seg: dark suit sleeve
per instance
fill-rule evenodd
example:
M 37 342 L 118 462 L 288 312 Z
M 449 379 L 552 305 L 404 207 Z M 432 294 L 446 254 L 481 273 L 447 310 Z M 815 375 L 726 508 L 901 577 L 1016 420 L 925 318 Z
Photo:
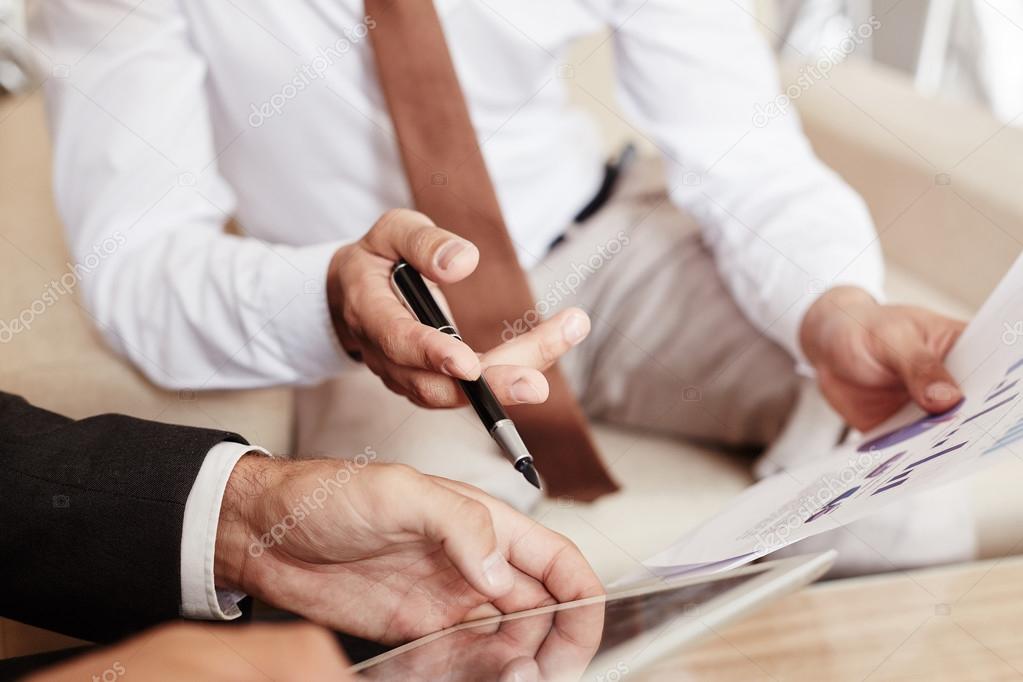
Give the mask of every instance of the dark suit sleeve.
M 21 398 L 0 393 L 0 615 L 91 641 L 109 641 L 153 624 L 178 617 L 180 604 L 180 554 L 184 507 L 205 456 L 215 444 L 225 441 L 246 442 L 234 433 L 155 423 L 118 415 L 104 415 L 75 421 L 32 406 Z

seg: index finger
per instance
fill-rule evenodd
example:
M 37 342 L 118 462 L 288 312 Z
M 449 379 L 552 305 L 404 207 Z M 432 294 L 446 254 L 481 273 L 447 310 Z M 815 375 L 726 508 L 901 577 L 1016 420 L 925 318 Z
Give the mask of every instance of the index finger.
M 542 322 L 527 332 L 508 340 L 484 354 L 481 360 L 484 367 L 500 365 L 515 365 L 544 370 L 556 363 L 569 350 L 583 341 L 590 331 L 590 321 L 585 312 L 578 308 L 569 308 Z
M 480 367 L 478 358 L 469 346 L 454 337 L 419 322 L 398 299 L 391 288 L 389 278 L 381 277 L 381 281 L 368 292 L 363 300 L 356 302 L 360 309 L 362 335 L 380 349 L 388 360 L 397 365 L 433 370 L 461 379 L 474 380 L 479 377 Z

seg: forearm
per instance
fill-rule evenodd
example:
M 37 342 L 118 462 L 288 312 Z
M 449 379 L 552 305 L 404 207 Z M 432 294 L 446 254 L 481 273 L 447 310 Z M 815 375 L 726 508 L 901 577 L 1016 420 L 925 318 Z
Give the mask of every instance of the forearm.
M 860 199 L 838 179 L 812 162 L 786 169 L 778 168 L 775 172 L 791 176 L 778 181 L 738 174 L 709 183 L 699 211 L 703 214 L 701 222 L 721 274 L 742 310 L 761 331 L 787 349 L 796 359 L 801 357 L 800 329 L 806 314 L 823 293 L 837 287 L 855 287 L 878 299 L 883 296 L 883 262 L 870 217 Z
M 862 199 L 814 156 L 790 101 L 784 115 L 766 121 L 755 115 L 759 108 L 777 100 L 781 92 L 769 47 L 741 3 L 704 3 L 693 0 L 651 0 L 615 34 L 625 111 L 647 130 L 664 154 L 672 200 L 698 221 L 724 280 L 740 307 L 757 327 L 796 356 L 800 356 L 799 327 L 803 316 L 822 291 L 841 284 L 856 285 L 880 296 L 883 272 L 881 256 L 871 218 Z
M 78 293 L 110 343 L 160 386 L 189 389 L 238 388 L 319 381 L 337 371 L 343 358 L 333 339 L 325 299 L 326 269 L 337 243 L 293 248 L 224 234 L 225 223 L 236 214 L 236 194 L 216 163 L 224 148 L 212 128 L 206 57 L 195 49 L 187 19 L 178 2 L 147 3 L 144 8 L 128 0 L 108 0 L 102 3 L 41 2 L 32 22 L 32 39 L 55 64 L 72 65 L 66 77 L 48 79 L 44 86 L 53 141 L 55 197 L 74 262 L 59 279 L 59 294 Z
M 234 237 L 184 225 L 163 234 L 124 254 L 118 254 L 85 281 L 85 301 L 110 343 L 139 367 L 155 383 L 173 389 L 231 389 L 318 382 L 335 374 L 347 364 L 335 337 L 326 303 L 326 269 L 337 245 L 329 244 L 307 247 L 269 246 L 254 239 Z

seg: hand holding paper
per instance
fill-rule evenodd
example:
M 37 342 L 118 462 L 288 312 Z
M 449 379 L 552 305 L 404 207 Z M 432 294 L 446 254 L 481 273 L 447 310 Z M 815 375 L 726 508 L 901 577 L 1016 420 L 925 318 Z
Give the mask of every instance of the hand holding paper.
M 836 411 L 854 428 L 861 431 L 872 429 L 893 415 L 910 400 L 931 413 L 946 411 L 962 398 L 957 384 L 944 365 L 944 359 L 965 327 L 964 323 L 919 307 L 895 305 L 880 305 L 864 290 L 853 287 L 838 287 L 827 292 L 808 310 L 801 328 L 800 340 L 807 357 L 816 370 L 822 392 Z
M 950 378 L 960 386 L 963 395 L 940 414 L 928 414 L 913 403 L 866 435 L 861 442 L 841 446 L 809 463 L 762 480 L 739 495 L 727 509 L 646 562 L 648 570 L 661 575 L 717 571 L 744 564 L 804 538 L 839 527 L 922 490 L 969 475 L 984 466 L 1015 455 L 1013 448 L 1023 437 L 1023 334 L 1007 333 L 1023 326 L 1023 257 L 1017 261 L 956 342 L 944 363 Z M 947 339 L 933 339 L 937 349 Z

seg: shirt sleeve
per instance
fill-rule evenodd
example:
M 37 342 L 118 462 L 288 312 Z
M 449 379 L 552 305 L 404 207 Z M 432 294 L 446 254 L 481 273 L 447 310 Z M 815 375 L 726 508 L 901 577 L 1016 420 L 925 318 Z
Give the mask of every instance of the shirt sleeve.
M 749 3 L 694 0 L 609 1 L 604 8 L 613 27 L 619 98 L 625 114 L 664 155 L 672 201 L 699 221 L 723 279 L 742 310 L 760 330 L 787 349 L 799 361 L 805 361 L 798 341 L 799 327 L 806 310 L 826 289 L 840 285 L 858 285 L 879 299 L 882 295 L 883 262 L 873 223 L 863 200 L 816 157 L 802 131 L 792 99 L 780 93 L 774 57 L 756 25 Z M 830 87 L 826 82 L 810 82 L 808 87 Z
M 238 603 L 247 595 L 236 591 L 218 590 L 215 585 L 214 564 L 217 532 L 222 502 L 230 476 L 237 462 L 245 455 L 259 453 L 270 456 L 269 452 L 261 448 L 232 442 L 222 442 L 211 448 L 200 469 L 185 506 L 181 544 L 181 615 L 187 618 L 213 620 L 231 620 L 241 615 Z
M 340 242 L 298 248 L 223 233 L 235 206 L 235 195 L 218 171 L 205 84 L 207 65 L 190 43 L 185 16 L 175 0 L 103 0 L 96 2 L 48 0 L 37 5 L 31 20 L 31 38 L 47 61 L 45 90 L 53 142 L 55 197 L 74 260 L 61 282 L 80 290 L 85 306 L 111 345 L 160 386 L 182 389 L 248 388 L 267 385 L 309 383 L 329 377 L 347 364 L 330 324 L 325 291 L 327 267 Z

